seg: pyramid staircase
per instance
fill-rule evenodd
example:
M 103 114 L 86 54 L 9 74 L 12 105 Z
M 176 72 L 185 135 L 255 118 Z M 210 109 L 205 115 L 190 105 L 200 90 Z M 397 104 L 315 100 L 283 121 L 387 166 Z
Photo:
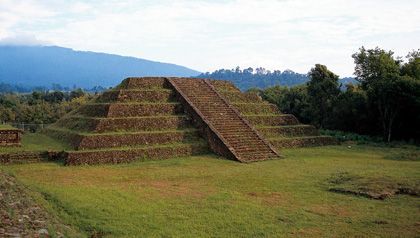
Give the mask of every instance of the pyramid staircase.
M 53 125 L 46 129 L 45 133 L 58 139 L 67 141 L 74 149 L 65 153 L 65 161 L 67 165 L 128 162 L 140 158 L 154 159 L 209 153 L 207 142 L 200 137 L 197 129 L 193 127 L 190 119 L 185 113 L 182 105 L 175 100 L 175 92 L 164 78 L 150 78 L 128 78 L 115 88 L 105 92 L 93 101 L 84 105 L 62 118 Z
M 275 105 L 264 101 L 255 93 L 243 93 L 230 82 L 221 80 L 210 80 L 209 82 L 213 85 L 217 92 L 225 98 L 232 105 L 250 122 L 259 133 L 267 139 L 269 143 L 277 149 L 313 146 L 333 145 L 338 143 L 333 137 L 320 135 L 317 129 L 310 125 L 301 124 L 296 117 L 290 114 L 282 114 Z
M 197 120 L 201 119 L 203 124 L 207 127 L 210 135 L 208 138 L 209 141 L 218 141 L 218 143 L 210 143 L 211 150 L 216 151 L 229 158 L 233 158 L 242 162 L 247 162 L 263 160 L 278 157 L 279 155 L 259 134 L 238 111 L 227 102 L 214 88 L 207 80 L 182 78 L 167 79 L 180 95 L 186 107 L 190 107 L 190 109 Z
M 67 165 L 129 162 L 138 159 L 155 159 L 202 154 L 212 151 L 227 158 L 245 162 L 256 161 L 279 157 L 276 148 L 324 145 L 337 143 L 333 138 L 320 135 L 314 127 L 300 124 L 293 115 L 280 113 L 275 105 L 262 101 L 256 94 L 241 93 L 232 83 L 226 81 L 180 78 L 146 77 L 142 78 L 127 78 L 118 86 L 104 93 L 92 101 L 71 112 L 46 129 L 45 133 L 58 139 L 66 141 L 74 148 L 62 154 Z

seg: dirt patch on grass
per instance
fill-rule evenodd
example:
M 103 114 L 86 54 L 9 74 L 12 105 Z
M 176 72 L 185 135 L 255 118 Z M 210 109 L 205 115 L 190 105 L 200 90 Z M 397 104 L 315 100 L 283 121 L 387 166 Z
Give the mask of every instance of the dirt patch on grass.
M 343 172 L 332 175 L 328 180 L 330 186 L 329 191 L 340 193 L 366 197 L 373 199 L 383 200 L 392 196 L 400 194 L 405 194 L 420 197 L 420 183 L 417 181 L 412 182 L 402 181 L 398 181 L 394 179 L 387 177 L 364 177 L 353 175 L 346 172 Z
M 24 187 L 22 185 L 18 184 L 15 178 L 4 173 L 0 172 L 0 237 L 56 237 L 75 236 L 77 233 L 67 226 L 62 224 L 44 209 L 35 202 L 32 197 L 27 194 Z
M 265 204 L 269 206 L 277 206 L 283 204 L 288 200 L 288 196 L 287 196 L 284 194 L 277 192 L 250 192 L 246 194 L 246 195 L 252 198 L 260 201 Z
M 334 205 L 330 205 L 321 204 L 317 205 L 310 207 L 307 211 L 314 214 L 322 216 L 330 216 L 345 217 L 349 217 L 354 214 L 353 213 L 347 209 L 343 207 Z

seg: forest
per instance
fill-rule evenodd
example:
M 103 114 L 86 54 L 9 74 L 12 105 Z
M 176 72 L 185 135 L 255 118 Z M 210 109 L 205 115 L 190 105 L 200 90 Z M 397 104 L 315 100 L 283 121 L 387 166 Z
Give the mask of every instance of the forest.
M 386 142 L 396 139 L 419 143 L 420 137 L 420 50 L 412 51 L 405 58 L 394 56 L 394 52 L 384 50 L 379 48 L 369 49 L 363 47 L 353 54 L 357 84 L 347 84 L 345 90 L 340 90 L 339 77 L 328 69 L 325 65 L 318 64 L 309 71 L 308 76 L 310 80 L 305 84 L 293 87 L 277 86 L 261 89 L 255 88 L 248 90 L 259 93 L 265 99 L 277 105 L 282 112 L 292 114 L 298 117 L 302 122 L 312 124 L 322 129 L 343 131 L 366 135 L 381 137 Z
M 217 79 L 230 81 L 234 83 L 237 87 L 244 91 L 255 87 L 259 88 L 263 88 L 272 87 L 278 85 L 287 86 L 289 87 L 304 84 L 308 82 L 309 78 L 307 74 L 303 74 L 297 73 L 291 70 L 279 71 L 281 70 L 273 70 L 273 71 L 260 67 L 255 68 L 249 67 L 245 69 L 241 69 L 240 67 L 237 67 L 233 69 L 220 69 L 210 73 L 210 72 L 203 73 L 197 76 L 199 78 Z M 338 80 L 344 85 L 351 83 L 355 83 L 355 79 L 350 77 L 345 77 Z
M 7 123 L 19 128 L 33 132 L 41 129 L 45 126 L 54 122 L 67 113 L 93 98 L 94 94 L 88 93 L 80 89 L 75 89 L 75 90 L 68 92 L 48 90 L 42 91 L 34 91 L 31 93 L 4 93 L 0 94 L 0 123 Z
M 300 74 L 290 70 L 286 70 L 282 72 L 278 70 L 271 71 L 261 67 L 254 69 L 250 67 L 245 69 L 240 69 L 240 67 L 236 67 L 235 69 L 220 69 L 210 73 L 209 72 L 203 73 L 197 76 L 199 78 L 207 78 L 214 79 L 227 80 L 233 82 L 236 86 L 242 90 L 246 90 L 253 87 L 264 88 L 276 85 L 292 86 L 306 83 L 308 79 L 307 75 L 303 74 Z

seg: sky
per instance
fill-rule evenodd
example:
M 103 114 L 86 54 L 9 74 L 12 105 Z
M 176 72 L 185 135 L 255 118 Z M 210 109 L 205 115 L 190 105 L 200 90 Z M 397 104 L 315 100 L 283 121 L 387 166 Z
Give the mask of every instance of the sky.
M 420 0 L 254 0 L 182 0 L 178 1 L 160 0 L 99 0 L 83 1 L 61 0 L 0 0 L 0 44 L 29 45 L 54 45 L 72 48 L 78 50 L 110 53 L 178 64 L 203 72 L 224 68 L 264 67 L 268 69 L 291 70 L 301 73 L 306 73 L 317 63 L 323 64 L 341 77 L 352 76 L 354 69 L 352 55 L 362 46 L 369 48 L 378 47 L 394 51 L 396 55 L 405 56 L 409 52 L 420 47 Z

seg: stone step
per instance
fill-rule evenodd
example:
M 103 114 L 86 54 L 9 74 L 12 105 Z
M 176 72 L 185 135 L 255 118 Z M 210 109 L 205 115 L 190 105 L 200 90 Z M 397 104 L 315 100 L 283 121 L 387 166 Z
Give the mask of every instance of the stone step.
M 48 134 L 53 135 L 58 139 L 60 138 L 67 141 L 72 142 L 72 145 L 75 150 L 80 150 L 104 148 L 121 147 L 130 146 L 147 145 L 164 144 L 200 140 L 200 139 L 197 129 L 191 128 L 182 130 L 164 131 L 153 131 L 131 132 L 119 132 L 97 133 L 84 133 L 75 131 L 71 131 L 60 128 L 48 127 Z
M 197 130 L 193 129 L 188 130 L 168 131 L 138 132 L 134 133 L 106 134 L 91 134 L 83 137 L 81 141 L 78 146 L 78 150 L 92 149 L 99 148 L 122 147 L 126 146 L 147 145 L 164 144 L 180 142 L 186 142 L 200 139 Z
M 245 115 L 245 118 L 252 124 L 258 126 L 276 126 L 291 125 L 295 125 L 299 124 L 299 122 L 296 118 L 296 117 L 290 114 L 261 114 L 257 115 L 253 114 L 255 115 Z
M 297 124 L 299 125 L 285 126 L 274 126 L 256 127 L 257 130 L 263 135 L 267 137 L 280 137 L 278 136 L 291 137 L 312 136 L 318 136 L 319 134 L 318 130 L 314 127 L 310 125 Z
M 30 163 L 34 163 L 39 162 L 43 160 L 45 156 L 45 152 L 37 152 L 21 151 L 21 152 L 1 153 L 0 154 L 0 164 L 13 164 Z
M 203 122 L 209 126 L 213 132 L 212 136 L 219 137 L 224 146 L 224 150 L 230 150 L 235 158 L 243 162 L 241 158 L 247 158 L 247 152 L 257 152 L 268 157 L 277 157 L 277 152 L 272 149 L 263 139 L 258 136 L 257 131 L 244 121 L 242 117 L 221 95 L 217 93 L 213 86 L 204 80 L 190 79 L 172 79 L 168 80 L 184 99 L 187 105 L 197 112 Z M 272 110 L 271 104 L 259 104 L 263 108 L 268 108 Z M 221 151 L 221 148 L 213 148 L 217 151 Z M 244 104 L 239 105 L 244 107 Z M 227 84 L 222 84 L 226 86 Z M 214 140 L 210 138 L 209 140 Z
M 235 149 L 235 151 L 245 152 L 250 153 L 248 152 L 253 152 L 262 154 L 266 154 L 267 153 L 261 152 L 262 147 L 240 147 L 236 146 Z
M 158 77 L 143 77 L 139 78 L 133 77 L 131 77 L 126 79 L 116 88 L 119 89 L 161 89 L 170 88 L 170 86 L 165 79 L 166 78 Z
M 66 165 L 80 165 L 84 164 L 91 165 L 109 163 L 107 164 L 125 163 L 143 159 L 166 159 L 184 156 L 188 156 L 204 154 L 209 152 L 207 143 L 194 142 L 196 143 L 183 143 L 153 146 L 130 147 L 124 148 L 119 148 L 104 150 L 94 150 L 72 151 L 68 151 L 65 157 L 65 161 Z
M 255 147 L 264 146 L 264 144 L 262 143 L 255 143 L 253 142 L 257 139 L 255 138 L 245 140 L 241 139 L 229 138 L 223 137 L 226 139 L 227 139 L 230 145 L 234 145 L 238 147 Z M 245 143 L 245 142 L 249 145 L 244 145 Z
M 173 130 L 185 128 L 191 123 L 188 117 L 184 115 L 174 116 L 155 116 L 133 117 L 102 118 L 94 117 L 70 116 L 61 119 L 57 122 L 57 126 L 72 130 L 81 131 L 90 131 L 95 133 L 101 132 L 124 131 L 145 131 L 168 130 Z
M 244 134 L 246 133 L 241 134 L 237 133 L 226 133 L 222 132 L 220 133 L 224 138 L 235 139 L 241 140 L 250 139 L 256 139 L 259 138 L 255 135 L 250 133 Z
M 231 133 L 245 135 L 242 133 L 248 132 L 247 130 L 240 128 L 235 128 L 227 127 L 229 128 L 225 128 L 223 129 L 223 133 L 229 134 Z
M 171 90 L 167 89 L 153 90 L 133 90 L 121 89 L 119 90 L 112 90 L 104 92 L 103 94 L 96 99 L 96 102 L 102 103 L 107 102 L 171 102 L 175 101 L 175 93 Z
M 240 112 L 245 115 L 248 114 L 273 114 L 277 113 L 279 114 L 280 112 L 276 106 L 272 104 L 264 103 L 232 103 L 233 106 Z
M 258 102 L 263 103 L 262 99 L 256 94 L 254 93 L 244 93 L 237 91 L 232 91 L 218 90 L 218 92 L 222 95 L 229 101 L 232 103 L 254 103 Z
M 106 117 L 110 118 L 117 117 L 134 117 L 139 115 L 146 116 L 172 115 L 184 113 L 181 104 L 177 103 L 96 103 L 94 104 L 86 104 L 81 107 L 78 111 L 79 114 L 85 116 Z
M 244 143 L 240 143 L 236 142 L 238 143 L 232 143 L 229 145 L 233 147 L 235 151 L 245 151 L 250 150 L 257 151 L 261 153 L 268 153 L 264 151 L 264 145 L 262 144 L 251 146 L 246 146 L 238 147 Z
M 232 82 L 224 80 L 209 80 L 210 83 L 218 90 L 231 91 L 236 92 L 240 92 L 240 90 L 234 86 L 234 84 Z

